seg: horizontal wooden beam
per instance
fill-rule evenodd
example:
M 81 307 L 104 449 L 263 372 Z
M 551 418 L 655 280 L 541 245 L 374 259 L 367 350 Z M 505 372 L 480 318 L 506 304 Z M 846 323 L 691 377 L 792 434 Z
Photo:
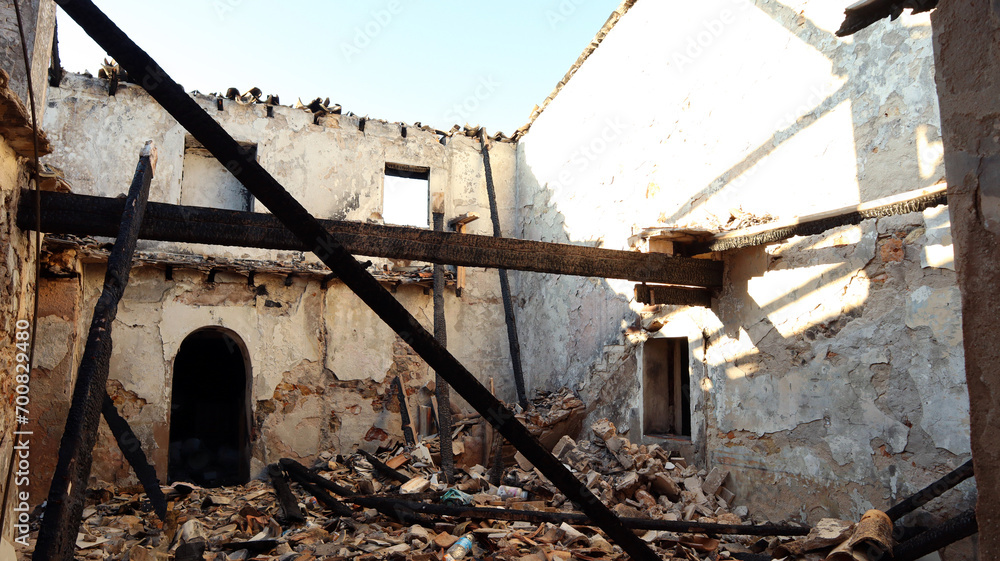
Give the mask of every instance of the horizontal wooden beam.
M 658 285 L 636 284 L 635 289 L 635 298 L 637 302 L 650 305 L 677 305 L 711 307 L 712 292 L 708 289 Z
M 722 281 L 722 263 L 717 261 L 506 238 L 343 221 L 321 220 L 321 225 L 340 240 L 348 251 L 356 255 L 415 260 L 451 265 L 492 268 L 648 282 L 706 287 L 720 286 Z M 174 205 L 150 202 L 139 238 L 150 240 L 302 251 L 311 250 L 270 214 Z M 115 237 L 123 206 L 122 199 L 63 193 L 42 192 L 41 229 L 46 233 Z M 35 229 L 35 206 L 23 196 L 18 215 L 18 226 L 26 230 Z
M 819 234 L 833 228 L 847 225 L 858 224 L 864 220 L 921 211 L 927 208 L 947 204 L 946 184 L 939 184 L 934 186 L 872 201 L 819 213 L 717 234 L 707 241 L 681 245 L 686 255 L 695 255 L 761 245 L 777 242 L 796 236 L 805 236 Z

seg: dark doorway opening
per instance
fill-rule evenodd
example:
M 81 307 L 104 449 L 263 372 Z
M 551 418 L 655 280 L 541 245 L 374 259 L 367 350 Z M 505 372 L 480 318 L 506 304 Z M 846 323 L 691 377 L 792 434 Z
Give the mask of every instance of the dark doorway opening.
M 218 329 L 209 328 L 193 332 L 182 343 L 175 359 L 171 398 L 170 434 L 168 476 L 169 481 L 188 481 L 206 487 L 241 484 L 249 481 L 250 442 L 249 437 L 250 412 L 248 399 L 250 374 L 249 361 L 245 348 L 235 335 Z
M 690 384 L 688 353 L 688 340 L 684 338 L 653 338 L 646 341 L 643 348 L 643 434 L 653 436 L 672 436 L 691 437 Z

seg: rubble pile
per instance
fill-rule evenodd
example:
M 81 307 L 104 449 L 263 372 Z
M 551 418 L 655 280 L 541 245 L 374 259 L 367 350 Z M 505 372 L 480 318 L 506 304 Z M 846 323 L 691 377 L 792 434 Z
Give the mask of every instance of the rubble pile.
M 325 452 L 309 467 L 287 458 L 268 467 L 269 480 L 254 480 L 243 486 L 209 489 L 182 482 L 163 488 L 171 503 L 166 521 L 157 520 L 140 489 L 115 489 L 105 484 L 90 494 L 77 543 L 77 559 L 169 560 L 185 561 L 395 559 L 435 561 L 465 558 L 526 561 L 615 560 L 628 557 L 598 529 L 567 513 L 579 512 L 542 474 L 518 455 L 518 462 L 505 471 L 500 485 L 492 485 L 482 464 L 456 471 L 456 482 L 447 486 L 425 441 L 412 448 L 399 446 L 373 454 L 361 450 L 347 457 Z M 590 489 L 622 518 L 744 525 L 749 509 L 733 506 L 734 495 L 725 487 L 728 472 L 718 468 L 705 472 L 656 445 L 636 445 L 620 434 L 607 419 L 596 422 L 579 442 L 563 434 L 551 450 Z M 719 559 L 781 545 L 781 539 L 763 540 L 749 536 L 693 534 L 658 530 L 634 530 L 665 559 Z M 548 394 L 549 410 L 525 413 L 539 430 L 576 415 L 577 404 L 564 394 Z M 490 518 L 494 513 L 474 513 L 478 508 L 495 508 L 500 519 Z M 439 511 L 423 509 L 430 504 Z

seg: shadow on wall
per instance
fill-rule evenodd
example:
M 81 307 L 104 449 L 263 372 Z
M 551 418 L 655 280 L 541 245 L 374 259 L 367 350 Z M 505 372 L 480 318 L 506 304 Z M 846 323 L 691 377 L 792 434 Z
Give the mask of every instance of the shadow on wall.
M 727 254 L 727 284 L 709 311 L 667 306 L 655 313 L 631 302 L 633 283 L 525 273 L 515 274 L 519 324 L 529 391 L 566 385 L 579 390 L 589 408 L 589 421 L 608 416 L 637 442 L 642 432 L 642 383 L 636 345 L 652 335 L 639 326 L 683 321 L 697 328 L 688 338 L 693 356 L 704 363 L 704 373 L 691 372 L 691 413 L 695 443 L 711 463 L 729 466 L 740 483 L 737 495 L 776 516 L 859 516 L 867 507 L 884 507 L 927 484 L 968 458 L 968 424 L 957 288 L 952 266 L 928 265 L 925 248 L 935 243 L 930 219 L 947 210 L 939 209 L 876 220 L 782 243 Z M 886 33 L 865 32 L 846 44 L 787 6 L 763 1 L 756 7 L 807 46 L 827 55 L 835 76 L 844 81 L 831 92 L 823 92 L 761 143 L 660 217 L 667 225 L 700 219 L 714 197 L 740 202 L 756 195 L 745 187 L 764 160 L 805 131 L 847 101 L 850 111 L 858 200 L 869 200 L 934 184 L 944 175 L 934 127 L 936 108 L 927 106 L 925 90 L 893 92 L 882 73 L 918 38 L 926 48 L 930 26 L 905 27 L 898 22 Z M 655 202 L 651 170 L 677 165 L 660 152 L 633 157 L 635 138 L 653 139 L 656 123 L 633 122 L 623 129 L 603 123 L 591 107 L 610 105 L 611 100 L 583 96 L 570 84 L 540 117 L 519 148 L 517 234 L 522 238 L 587 245 L 620 245 L 637 226 Z M 898 74 L 933 85 L 933 59 L 915 55 Z M 837 207 L 801 185 L 801 196 L 823 209 Z M 587 64 L 614 66 L 597 51 Z M 975 492 L 966 487 L 957 503 L 968 503 Z M 767 183 L 758 178 L 756 187 L 766 195 Z M 921 104 L 914 118 L 910 97 Z M 586 85 L 586 65 L 577 75 Z M 582 167 L 587 177 L 572 177 Z M 629 107 L 614 108 L 627 116 Z

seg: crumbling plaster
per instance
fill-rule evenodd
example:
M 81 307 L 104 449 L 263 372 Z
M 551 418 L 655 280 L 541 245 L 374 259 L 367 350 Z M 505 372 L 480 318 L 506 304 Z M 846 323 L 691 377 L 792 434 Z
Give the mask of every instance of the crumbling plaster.
M 968 394 L 964 383 L 960 311 L 947 221 L 941 207 L 726 254 L 726 284 L 709 309 L 640 305 L 632 300 L 632 283 L 518 274 L 515 278 L 525 358 L 533 387 L 575 384 L 591 408 L 591 420 L 605 416 L 630 428 L 632 440 L 641 439 L 641 343 L 652 335 L 689 338 L 694 436 L 689 445 L 666 441 L 703 463 L 728 466 L 737 501 L 770 518 L 838 516 L 857 519 L 869 506 L 884 507 L 930 482 L 969 458 Z M 731 208 L 781 218 L 828 210 L 932 185 L 944 177 L 927 14 L 883 21 L 849 39 L 834 38 L 843 8 L 813 1 L 719 1 L 694 4 L 636 2 L 539 116 L 518 146 L 518 234 L 525 238 L 629 248 L 628 237 L 648 226 L 680 226 L 716 230 L 729 220 Z M 976 492 L 967 484 L 943 511 L 969 504 Z M 673 22 L 667 34 L 659 23 Z
M 205 327 L 225 329 L 246 348 L 251 367 L 252 474 L 284 455 L 308 460 L 323 450 L 347 451 L 375 435 L 400 434 L 398 404 L 389 399 L 391 379 L 399 374 L 409 395 L 433 381 L 433 374 L 417 356 L 408 354 L 394 333 L 340 282 L 332 279 L 323 289 L 314 256 L 299 253 L 145 241 L 138 245 L 145 264 L 134 268 L 116 320 L 109 386 L 163 478 L 166 474 L 173 361 L 183 340 L 194 331 Z M 386 161 L 430 167 L 430 193 L 443 195 L 446 219 L 471 211 L 482 217 L 468 225 L 469 233 L 492 234 L 479 142 L 461 134 L 442 139 L 432 132 L 408 127 L 404 138 L 399 124 L 367 119 L 362 133 L 358 116 L 329 114 L 315 120 L 311 112 L 276 105 L 271 118 L 263 105 L 243 106 L 226 99 L 218 112 L 215 97 L 192 94 L 239 141 L 256 144 L 258 160 L 317 217 L 381 222 L 382 180 Z M 75 193 L 114 196 L 125 191 L 144 140 L 153 139 L 160 150 L 150 200 L 178 204 L 182 199 L 185 131 L 137 86 L 122 83 L 115 97 L 107 95 L 105 81 L 68 73 L 60 88 L 51 88 L 46 123 L 56 150 L 46 161 L 63 170 Z M 450 351 L 486 384 L 493 378 L 498 396 L 512 402 L 514 395 L 497 272 L 469 267 L 461 298 L 449 286 L 445 296 Z M 103 265 L 89 257 L 76 281 L 75 311 L 49 315 L 43 325 L 51 375 L 47 391 L 59 404 L 69 403 L 64 387 L 77 367 L 79 348 L 103 280 Z M 513 226 L 515 148 L 509 143 L 492 143 L 491 160 L 501 220 L 508 236 Z M 133 480 L 109 434 L 103 434 L 96 454 L 94 473 L 121 481 Z M 428 329 L 432 329 L 432 295 L 421 286 L 404 284 L 394 289 L 396 296 Z M 207 270 L 213 261 L 265 264 L 251 279 L 244 273 L 220 266 L 209 283 Z M 204 262 L 204 268 L 174 266 L 169 279 L 160 261 L 181 262 L 186 255 Z M 403 260 L 375 259 L 371 271 L 419 264 Z M 59 435 L 52 431 L 43 446 L 53 461 Z M 290 277 L 273 273 L 275 267 L 303 271 Z M 452 395 L 456 406 L 467 407 L 460 396 Z M 258 202 L 254 211 L 266 212 Z

